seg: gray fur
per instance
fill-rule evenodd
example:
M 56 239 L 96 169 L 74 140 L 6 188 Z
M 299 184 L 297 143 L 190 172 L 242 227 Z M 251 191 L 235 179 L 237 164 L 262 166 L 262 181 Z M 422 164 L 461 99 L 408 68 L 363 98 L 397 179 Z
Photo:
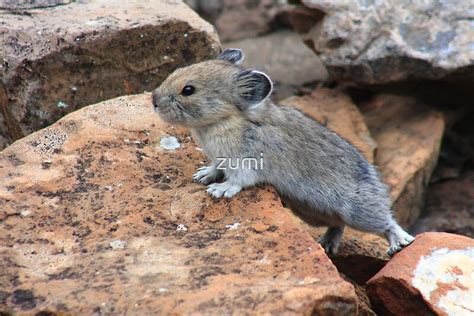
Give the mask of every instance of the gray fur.
M 217 198 L 222 196 L 230 198 L 244 188 L 262 184 L 274 185 L 285 204 L 304 220 L 311 224 L 322 221 L 329 226 L 326 234 L 321 237 L 320 242 L 327 252 L 336 253 L 346 225 L 361 230 L 385 235 L 390 244 L 388 252 L 391 255 L 415 240 L 396 223 L 391 214 L 388 188 L 381 180 L 378 172 L 354 146 L 334 132 L 294 108 L 274 105 L 267 97 L 271 92 L 271 81 L 267 75 L 248 76 L 253 72 L 222 61 L 211 61 L 190 66 L 180 70 L 178 75 L 170 76 L 154 93 L 155 109 L 164 120 L 190 127 L 201 146 L 212 162 L 210 166 L 199 169 L 192 179 L 208 185 L 207 192 Z M 260 158 L 263 152 L 263 168 L 218 170 L 216 164 L 218 157 L 234 158 Z M 195 72 L 201 74 L 202 87 L 214 87 L 202 92 L 207 97 L 185 98 L 177 95 L 187 81 L 198 82 Z M 246 107 L 241 104 L 251 88 L 264 92 L 252 96 Z M 225 87 L 225 79 L 214 74 L 225 73 L 231 84 Z M 176 115 L 180 108 L 188 109 L 185 115 Z M 224 92 L 215 90 L 220 83 Z M 245 83 L 239 82 L 242 78 L 249 78 Z M 217 182 L 223 175 L 225 182 Z M 179 109 L 174 105 L 180 101 Z M 209 70 L 203 72 L 201 68 Z
M 224 60 L 232 63 L 237 65 L 242 63 L 244 59 L 244 55 L 243 52 L 239 49 L 235 49 L 231 48 L 229 49 L 225 49 L 222 53 L 218 55 L 216 59 L 219 60 Z

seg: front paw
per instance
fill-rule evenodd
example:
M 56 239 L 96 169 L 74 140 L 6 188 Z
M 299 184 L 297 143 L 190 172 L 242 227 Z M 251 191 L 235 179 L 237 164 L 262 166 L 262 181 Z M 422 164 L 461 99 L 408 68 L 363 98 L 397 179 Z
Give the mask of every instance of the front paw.
M 221 183 L 214 183 L 208 186 L 207 193 L 216 198 L 219 198 L 223 196 L 227 198 L 231 198 L 233 196 L 237 193 L 241 191 L 242 187 L 237 185 L 230 184 L 229 182 L 225 182 Z
M 210 166 L 206 166 L 208 167 L 203 167 L 199 168 L 197 172 L 193 175 L 193 180 L 196 182 L 207 185 L 208 184 L 216 181 L 217 175 L 217 171 L 214 167 Z

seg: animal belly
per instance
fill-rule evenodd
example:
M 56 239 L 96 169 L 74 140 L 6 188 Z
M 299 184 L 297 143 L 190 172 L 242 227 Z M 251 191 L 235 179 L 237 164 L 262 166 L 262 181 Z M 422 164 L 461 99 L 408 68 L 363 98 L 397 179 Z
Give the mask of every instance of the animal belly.
M 281 195 L 280 196 L 284 207 L 291 209 L 292 212 L 299 217 L 304 221 L 309 224 L 315 226 L 338 226 L 343 224 L 342 218 L 333 211 L 317 209 L 303 202 Z

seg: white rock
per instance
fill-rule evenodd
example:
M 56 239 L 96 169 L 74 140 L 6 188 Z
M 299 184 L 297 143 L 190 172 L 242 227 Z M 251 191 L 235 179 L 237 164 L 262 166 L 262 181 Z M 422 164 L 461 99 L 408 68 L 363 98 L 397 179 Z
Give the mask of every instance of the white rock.
M 109 245 L 114 249 L 124 249 L 126 245 L 126 242 L 122 240 L 115 240 L 109 243 Z
M 180 145 L 177 138 L 173 136 L 168 136 L 170 137 L 163 137 L 160 141 L 160 147 L 166 150 L 172 150 L 176 149 L 180 147 Z

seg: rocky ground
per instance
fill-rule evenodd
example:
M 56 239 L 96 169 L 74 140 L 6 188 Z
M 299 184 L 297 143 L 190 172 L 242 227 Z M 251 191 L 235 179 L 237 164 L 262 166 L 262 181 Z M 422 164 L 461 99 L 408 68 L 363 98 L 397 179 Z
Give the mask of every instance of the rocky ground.
M 247 55 L 244 65 L 266 71 L 275 81 L 274 101 L 296 107 L 351 141 L 378 167 L 390 189 L 394 215 L 403 226 L 418 235 L 414 243 L 390 259 L 385 253 L 388 245 L 385 238 L 349 229 L 345 232 L 338 255 L 328 257 L 316 241 L 326 228 L 309 226 L 286 209 L 271 186 L 245 190 L 230 200 L 214 200 L 205 194 L 204 187 L 191 181 L 192 174 L 207 160 L 187 130 L 168 125 L 152 112 L 150 93 L 175 67 L 214 57 L 222 47 L 213 28 L 180 1 L 97 1 L 83 2 L 45 0 L 22 4 L 8 0 L 0 5 L 2 44 L 0 104 L 1 122 L 0 191 L 0 314 L 193 314 L 438 315 L 470 315 L 474 309 L 471 297 L 474 290 L 474 181 L 472 111 L 472 55 L 467 1 L 463 6 L 445 8 L 436 1 L 405 5 L 404 9 L 328 1 L 306 0 L 291 6 L 281 1 L 186 1 L 216 27 L 223 47 L 241 47 Z M 275 26 L 291 25 L 302 35 Z

